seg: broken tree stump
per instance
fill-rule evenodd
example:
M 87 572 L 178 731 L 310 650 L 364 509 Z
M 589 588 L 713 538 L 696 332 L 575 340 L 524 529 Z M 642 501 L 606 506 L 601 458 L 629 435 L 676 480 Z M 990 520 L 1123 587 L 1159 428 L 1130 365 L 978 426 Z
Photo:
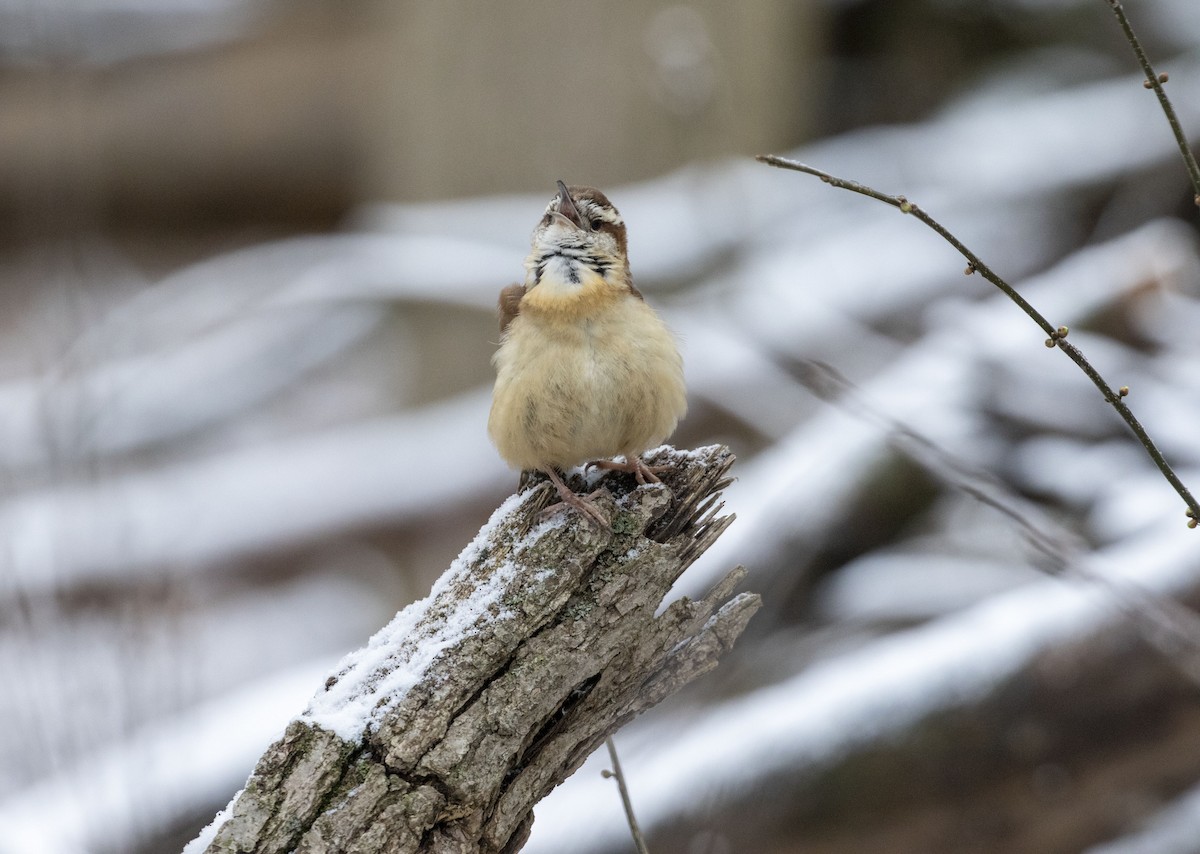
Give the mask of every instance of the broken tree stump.
M 528 837 L 535 804 L 573 772 L 608 735 L 715 665 L 761 604 L 757 594 L 730 595 L 744 573 L 736 568 L 701 601 L 678 600 L 657 612 L 677 577 L 731 524 L 718 501 L 734 457 L 723 445 L 684 453 L 665 446 L 646 456 L 651 465 L 669 465 L 660 484 L 636 486 L 631 475 L 606 473 L 587 484 L 576 474 L 576 489 L 600 488 L 594 499 L 612 525 L 605 531 L 563 506 L 545 511 L 555 492 L 545 480 L 506 500 L 425 598 L 406 607 L 363 648 L 347 656 L 307 708 L 263 754 L 245 788 L 191 849 L 211 854 L 315 852 L 516 852 Z

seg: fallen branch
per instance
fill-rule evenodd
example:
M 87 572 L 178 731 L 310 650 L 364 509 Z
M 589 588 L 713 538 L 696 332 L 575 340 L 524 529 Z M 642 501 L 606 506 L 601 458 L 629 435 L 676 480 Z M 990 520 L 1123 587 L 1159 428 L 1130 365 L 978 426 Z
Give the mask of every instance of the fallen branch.
M 655 615 L 675 580 L 725 529 L 734 517 L 717 515 L 733 456 L 726 447 L 712 446 L 687 453 L 665 447 L 647 456 L 651 464 L 672 466 L 660 484 L 635 488 L 630 475 L 605 474 L 596 501 L 612 523 L 608 532 L 561 508 L 540 519 L 554 491 L 544 482 L 506 501 L 426 598 L 406 608 L 364 648 L 348 656 L 306 710 L 266 752 L 225 818 L 190 848 L 210 852 L 516 852 L 529 835 L 533 807 L 622 725 L 716 665 L 761 603 L 757 594 L 730 595 L 744 572 L 736 568 L 702 601 L 677 600 Z

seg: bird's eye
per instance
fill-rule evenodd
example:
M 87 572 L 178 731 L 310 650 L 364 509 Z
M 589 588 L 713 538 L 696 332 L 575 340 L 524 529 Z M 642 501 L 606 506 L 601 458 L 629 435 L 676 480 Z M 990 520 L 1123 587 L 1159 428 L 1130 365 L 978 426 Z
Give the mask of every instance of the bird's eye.
M 603 220 L 597 217 L 590 220 L 589 225 L 592 231 L 598 231 L 603 224 Z

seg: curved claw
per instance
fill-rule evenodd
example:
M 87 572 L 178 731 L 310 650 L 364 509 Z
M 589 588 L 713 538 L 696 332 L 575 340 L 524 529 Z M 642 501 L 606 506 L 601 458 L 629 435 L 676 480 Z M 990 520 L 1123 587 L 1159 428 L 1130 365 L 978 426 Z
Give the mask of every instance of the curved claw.
M 611 525 L 605 514 L 591 501 L 574 493 L 565 483 L 552 467 L 544 470 L 558 491 L 560 502 L 576 509 L 587 519 L 598 524 L 605 530 L 611 530 Z M 543 510 L 543 515 L 558 505 L 552 505 Z

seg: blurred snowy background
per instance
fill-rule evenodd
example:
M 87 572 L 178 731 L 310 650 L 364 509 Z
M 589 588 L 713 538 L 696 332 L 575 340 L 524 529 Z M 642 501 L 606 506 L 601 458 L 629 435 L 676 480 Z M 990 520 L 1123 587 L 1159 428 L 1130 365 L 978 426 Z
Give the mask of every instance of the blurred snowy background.
M 1192 192 L 1167 127 L 1104 0 L 778 0 L 522 5 L 324 0 L 3 0 L 0 16 L 0 853 L 145 854 L 177 851 L 240 786 L 260 752 L 320 685 L 328 668 L 428 586 L 515 484 L 485 437 L 498 288 L 519 278 L 528 235 L 558 179 L 602 186 L 626 216 L 634 278 L 683 339 L 692 404 L 675 444 L 729 443 L 740 459 L 727 503 L 740 519 L 682 583 L 689 593 L 738 562 L 767 604 L 720 669 L 618 736 L 634 798 L 656 853 L 1200 852 L 1200 690 L 1181 673 L 1200 652 L 1186 606 L 1148 631 L 1162 594 L 1200 604 L 1200 534 L 1185 528 L 1182 503 L 1082 373 L 934 234 L 883 205 L 751 161 L 756 152 L 784 153 L 919 202 L 1014 284 L 1118 385 L 1186 483 L 1200 489 L 1200 267 Z M 598 756 L 539 809 L 529 852 L 629 852 L 617 796 Z M 1194 140 L 1200 140 L 1200 7 L 1192 0 L 1138 0 L 1126 4 Z

